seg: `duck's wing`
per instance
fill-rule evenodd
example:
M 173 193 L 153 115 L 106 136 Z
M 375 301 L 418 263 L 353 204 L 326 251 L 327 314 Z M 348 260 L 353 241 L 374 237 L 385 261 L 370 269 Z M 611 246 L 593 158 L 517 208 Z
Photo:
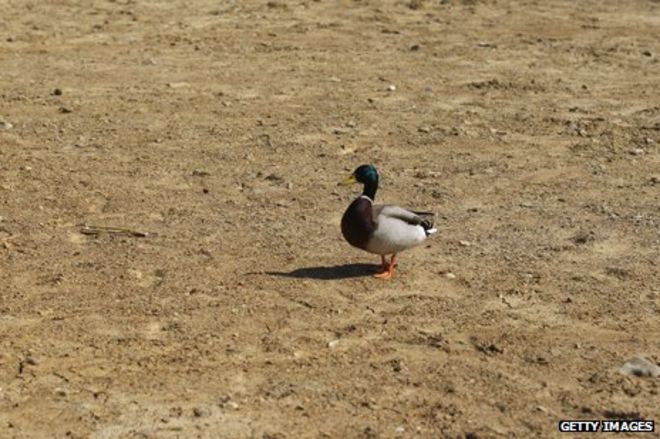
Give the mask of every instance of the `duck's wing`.
M 379 219 L 384 217 L 398 219 L 412 226 L 421 226 L 429 234 L 433 233 L 436 231 L 433 227 L 433 218 L 434 214 L 430 212 L 419 212 L 413 211 L 394 205 L 373 205 L 373 216 L 375 224 L 379 223 Z

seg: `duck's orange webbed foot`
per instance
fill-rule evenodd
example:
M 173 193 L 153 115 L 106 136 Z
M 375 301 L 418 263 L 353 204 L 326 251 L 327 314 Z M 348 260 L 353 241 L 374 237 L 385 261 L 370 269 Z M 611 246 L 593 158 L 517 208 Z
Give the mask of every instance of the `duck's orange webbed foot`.
M 387 280 L 391 279 L 394 269 L 395 263 L 395 259 L 396 255 L 392 255 L 392 256 L 388 265 L 384 256 L 381 256 L 382 264 L 383 265 L 382 270 L 374 275 L 374 277 Z
M 373 276 L 377 278 L 387 280 L 391 279 L 393 272 L 391 271 L 384 271 L 374 274 Z

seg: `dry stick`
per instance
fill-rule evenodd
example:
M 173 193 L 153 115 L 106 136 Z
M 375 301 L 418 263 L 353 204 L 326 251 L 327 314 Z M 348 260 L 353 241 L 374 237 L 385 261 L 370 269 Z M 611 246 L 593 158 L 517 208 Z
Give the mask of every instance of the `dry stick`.
M 87 235 L 98 235 L 102 233 L 117 234 L 126 235 L 134 237 L 146 237 L 149 235 L 145 232 L 141 232 L 123 228 L 113 227 L 99 226 L 83 225 L 80 230 L 80 233 Z

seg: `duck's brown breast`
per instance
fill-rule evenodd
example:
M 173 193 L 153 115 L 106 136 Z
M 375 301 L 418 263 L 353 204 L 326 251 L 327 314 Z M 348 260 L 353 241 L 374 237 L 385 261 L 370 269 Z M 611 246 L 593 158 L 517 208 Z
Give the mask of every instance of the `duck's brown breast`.
M 372 214 L 372 202 L 368 199 L 364 197 L 359 197 L 350 204 L 343 216 L 341 222 L 341 227 L 342 233 L 347 242 L 353 246 L 366 250 L 367 244 L 372 236 L 375 229 L 375 225 Z

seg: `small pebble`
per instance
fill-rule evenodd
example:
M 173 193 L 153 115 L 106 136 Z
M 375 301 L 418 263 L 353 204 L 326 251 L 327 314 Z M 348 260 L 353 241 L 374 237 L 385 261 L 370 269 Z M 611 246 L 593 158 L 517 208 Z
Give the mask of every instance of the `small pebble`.
M 239 404 L 233 401 L 228 401 L 224 406 L 230 409 L 234 410 L 238 410 L 239 406 Z
M 405 432 L 405 427 L 401 426 L 399 426 L 395 428 L 395 433 L 400 434 Z
M 12 128 L 13 126 L 14 125 L 7 121 L 5 121 L 0 119 L 0 129 L 4 129 L 8 130 Z
M 471 245 L 471 243 L 469 241 L 461 240 L 460 239 L 459 244 L 462 246 L 466 247 Z
M 56 396 L 61 397 L 66 397 L 67 395 L 67 391 L 64 389 L 57 387 L 59 388 L 55 388 L 54 392 Z
M 52 93 L 53 95 L 57 96 L 61 96 L 63 93 L 61 89 L 59 88 L 55 88 Z
M 660 174 L 656 175 L 654 175 L 650 176 L 649 181 L 652 184 L 660 184 Z
M 395 85 L 392 84 L 387 87 L 387 88 L 388 91 L 393 92 L 397 90 L 395 89 L 397 89 Z
M 456 275 L 450 272 L 448 272 L 443 275 L 448 279 L 455 279 L 456 277 Z
M 29 355 L 25 357 L 25 363 L 31 365 L 35 366 L 39 364 L 39 363 L 38 359 L 31 355 Z
M 339 344 L 339 340 L 333 340 L 329 342 L 328 342 L 327 346 L 330 348 L 334 348 L 335 347 Z
M 642 51 L 642 53 L 644 56 L 651 57 L 653 56 L 653 53 L 649 50 L 646 50 Z
M 425 133 L 430 133 L 431 129 L 429 127 L 425 126 L 422 126 L 418 128 L 418 132 Z
M 190 86 L 190 84 L 186 82 L 171 82 L 166 85 L 170 88 L 175 89 L 176 89 L 188 87 Z
M 634 155 L 640 155 L 644 154 L 644 150 L 640 148 L 634 148 L 630 150 L 629 149 L 629 154 Z
M 204 410 L 198 407 L 194 407 L 193 410 L 193 415 L 196 417 L 200 417 L 204 416 L 205 413 Z

